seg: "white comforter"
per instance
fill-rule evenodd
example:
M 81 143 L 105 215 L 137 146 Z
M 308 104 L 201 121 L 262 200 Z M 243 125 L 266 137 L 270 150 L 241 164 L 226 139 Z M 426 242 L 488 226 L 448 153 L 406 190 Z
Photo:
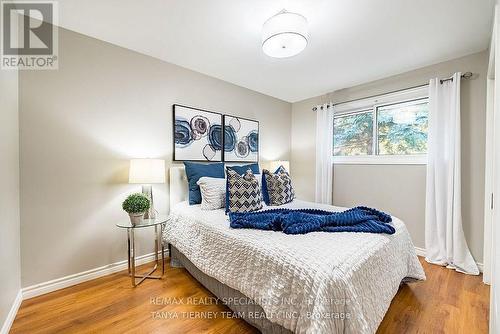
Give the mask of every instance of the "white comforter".
M 363 233 L 335 233 L 315 232 L 303 235 L 287 235 L 281 232 L 254 230 L 231 229 L 223 210 L 203 211 L 199 205 L 191 206 L 184 202 L 175 207 L 166 226 L 164 238 L 184 254 L 197 267 L 206 274 L 239 291 L 253 300 L 263 308 L 268 319 L 296 333 L 375 333 L 402 281 L 411 279 L 424 280 L 425 275 L 416 255 L 410 236 L 403 222 L 393 216 L 396 233 L 392 235 Z M 282 207 L 297 208 L 319 208 L 334 211 L 340 211 L 345 209 L 296 200 Z

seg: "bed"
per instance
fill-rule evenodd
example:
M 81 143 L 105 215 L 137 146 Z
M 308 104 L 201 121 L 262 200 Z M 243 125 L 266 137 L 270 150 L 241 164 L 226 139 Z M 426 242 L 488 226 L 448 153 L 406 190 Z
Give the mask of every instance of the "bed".
M 187 183 L 183 167 L 172 167 L 170 171 L 170 195 L 171 215 L 164 233 L 164 242 L 170 244 L 172 264 L 185 267 L 192 275 L 241 317 L 264 333 L 375 333 L 401 283 L 425 279 L 425 274 L 418 260 L 409 234 L 403 222 L 393 216 L 393 223 L 396 231 L 393 235 L 364 233 L 333 233 L 315 232 L 302 235 L 291 235 L 270 231 L 231 229 L 223 209 L 207 211 L 202 210 L 198 204 L 190 206 L 187 202 Z M 316 208 L 340 212 L 343 208 L 295 200 L 281 207 L 294 208 Z

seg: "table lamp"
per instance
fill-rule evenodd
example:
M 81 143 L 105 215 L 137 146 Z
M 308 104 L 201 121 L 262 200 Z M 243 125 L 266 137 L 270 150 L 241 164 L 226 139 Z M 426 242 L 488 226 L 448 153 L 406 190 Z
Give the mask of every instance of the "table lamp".
M 271 161 L 270 164 L 270 171 L 274 173 L 279 166 L 283 166 L 288 173 L 290 173 L 290 165 L 289 161 L 284 161 L 279 160 L 275 161 Z
M 153 201 L 152 184 L 165 183 L 165 161 L 160 159 L 131 159 L 130 162 L 129 179 L 129 183 L 134 184 L 142 184 L 142 193 L 148 197 L 151 203 L 150 208 L 144 215 L 144 219 L 152 219 L 156 218 L 156 212 L 154 208 Z

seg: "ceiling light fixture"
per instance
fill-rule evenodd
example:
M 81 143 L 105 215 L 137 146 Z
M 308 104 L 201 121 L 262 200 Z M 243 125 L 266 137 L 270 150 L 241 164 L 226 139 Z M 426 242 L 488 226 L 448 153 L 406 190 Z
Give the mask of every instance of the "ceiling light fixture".
M 277 14 L 268 19 L 263 25 L 262 38 L 262 48 L 264 53 L 271 57 L 278 58 L 285 58 L 295 56 L 304 50 L 308 42 L 307 20 L 303 15 L 282 10 Z

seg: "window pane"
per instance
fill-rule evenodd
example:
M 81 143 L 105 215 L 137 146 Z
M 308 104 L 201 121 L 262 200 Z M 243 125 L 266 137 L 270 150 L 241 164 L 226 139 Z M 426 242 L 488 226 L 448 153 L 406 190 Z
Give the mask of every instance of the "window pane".
M 417 154 L 422 154 L 427 152 L 428 105 L 428 100 L 420 100 L 416 101 L 401 103 L 377 108 L 378 138 L 378 150 L 380 155 L 394 155 Z
M 335 117 L 334 120 L 334 156 L 360 155 L 367 155 L 372 154 L 373 138 L 373 114 L 372 110 L 367 112 Z

